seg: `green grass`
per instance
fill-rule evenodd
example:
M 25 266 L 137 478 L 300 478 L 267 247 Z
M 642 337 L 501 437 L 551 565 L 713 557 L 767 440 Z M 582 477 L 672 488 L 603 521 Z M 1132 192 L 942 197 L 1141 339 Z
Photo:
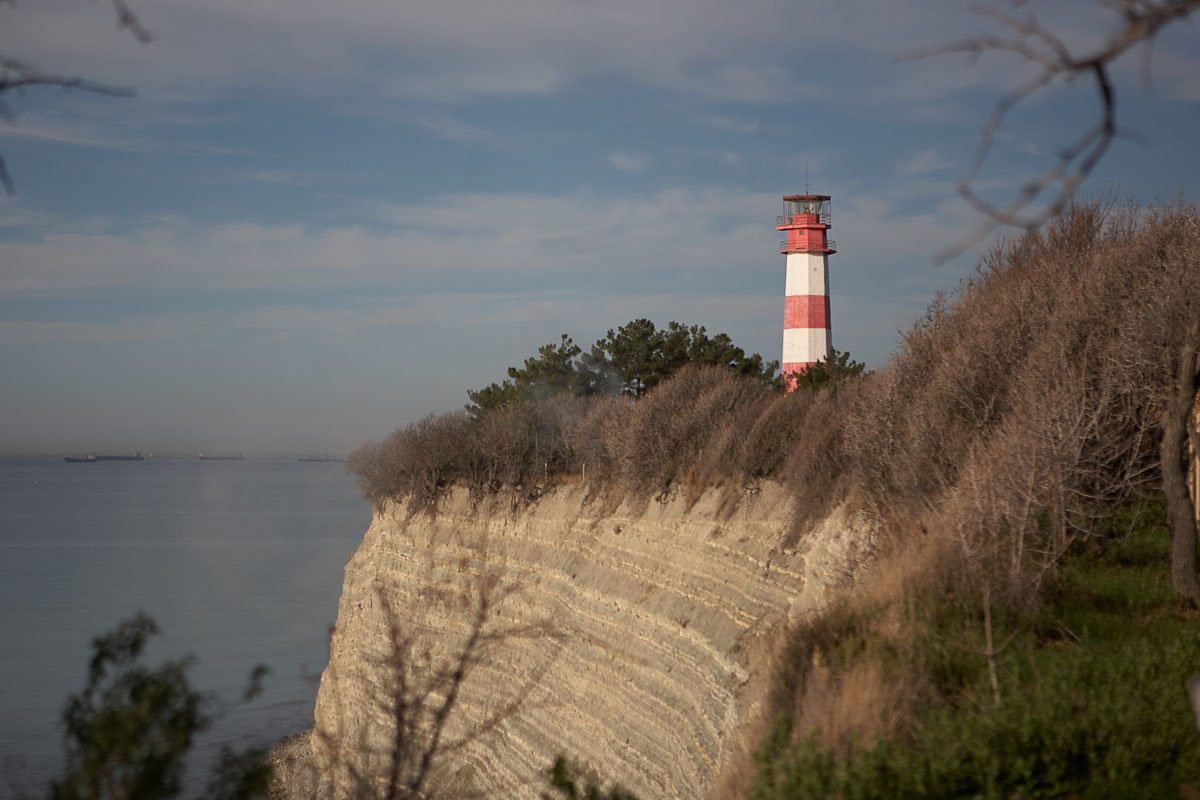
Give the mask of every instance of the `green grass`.
M 1016 798 L 1130 798 L 1179 797 L 1181 784 L 1200 788 L 1200 739 L 1186 694 L 1187 682 L 1200 671 L 1200 618 L 1179 610 L 1171 591 L 1167 567 L 1168 542 L 1158 502 L 1133 505 L 1100 536 L 1065 560 L 1058 573 L 1043 589 L 1043 600 L 1036 612 L 997 614 L 994 624 L 998 642 L 1014 636 L 999 658 L 1000 706 L 994 706 L 982 649 L 979 604 L 967 598 L 923 597 L 911 613 L 920 617 L 922 632 L 915 650 L 929 685 L 922 707 L 904 733 L 874 742 L 839 760 L 813 737 L 796 737 L 788 714 L 781 715 L 756 754 L 757 777 L 749 796 L 755 800 L 838 797 L 843 799 L 943 797 Z M 869 627 L 859 624 L 831 628 L 832 639 L 821 646 L 835 661 L 861 657 L 896 658 L 874 641 Z

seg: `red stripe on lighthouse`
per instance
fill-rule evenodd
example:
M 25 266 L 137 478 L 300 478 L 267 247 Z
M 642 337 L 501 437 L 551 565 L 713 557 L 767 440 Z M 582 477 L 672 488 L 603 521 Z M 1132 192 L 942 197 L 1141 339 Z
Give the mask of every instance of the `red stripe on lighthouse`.
M 781 370 L 784 375 L 793 375 L 804 371 L 813 366 L 819 362 L 788 362 L 783 364 Z
M 785 314 L 784 329 L 811 328 L 828 328 L 830 319 L 828 295 L 791 295 L 785 297 Z

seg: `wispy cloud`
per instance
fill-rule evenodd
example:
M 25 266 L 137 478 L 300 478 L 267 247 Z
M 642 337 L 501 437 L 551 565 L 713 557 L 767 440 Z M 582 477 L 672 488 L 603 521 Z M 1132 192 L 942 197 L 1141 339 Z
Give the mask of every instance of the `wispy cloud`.
M 464 121 L 447 114 L 429 114 L 417 118 L 417 124 L 439 137 L 451 141 L 462 143 L 488 143 L 496 141 L 494 136 L 488 129 Z
M 633 173 L 640 173 L 645 171 L 649 165 L 650 161 L 647 156 L 640 154 L 625 152 L 616 152 L 609 155 L 608 161 L 611 166 L 621 171 Z
M 110 108 L 102 112 L 97 111 L 98 106 L 88 105 L 74 108 L 61 108 L 53 112 L 39 111 L 20 113 L 13 120 L 0 124 L 0 138 L 29 139 L 66 145 L 118 152 L 175 154 L 182 155 L 231 155 L 241 153 L 237 149 L 181 137 L 178 131 L 179 126 L 198 127 L 227 119 L 229 115 L 205 115 L 197 116 L 145 113 L 145 107 L 127 106 L 123 109 L 136 113 L 121 114 Z
M 713 129 L 740 134 L 748 134 L 756 131 L 760 128 L 759 121 L 710 113 L 696 113 L 693 118 L 699 123 Z
M 0 229 L 22 229 L 26 231 L 38 230 L 62 222 L 56 216 L 48 212 L 28 207 L 12 197 L 8 196 L 0 196 Z
M 417 204 L 379 205 L 373 225 L 272 225 L 249 220 L 214 224 L 173 217 L 146 220 L 126 234 L 62 223 L 48 225 L 34 238 L 0 242 L 0 297 L 57 295 L 116 290 L 153 291 L 199 289 L 231 291 L 257 289 L 383 288 L 402 291 L 518 281 L 546 275 L 559 282 L 604 276 L 669 274 L 684 269 L 693 277 L 725 275 L 733 264 L 772 262 L 773 222 L 780 197 L 699 187 L 679 187 L 641 195 L 608 198 L 584 193 L 451 194 Z M 856 269 L 912 257 L 924 262 L 941 246 L 953 239 L 971 214 L 954 201 L 929 194 L 914 207 L 911 181 L 888 188 L 874 186 L 869 194 L 844 188 L 835 223 Z M 687 237 L 678 236 L 680 212 L 687 210 Z
M 436 3 L 397 4 L 383 0 L 349 0 L 334 7 L 316 0 L 261 0 L 250 5 L 238 0 L 219 0 L 198 4 L 162 4 L 141 11 L 147 24 L 155 28 L 156 42 L 141 48 L 113 28 L 110 10 L 102 4 L 80 11 L 75 3 L 49 1 L 8 11 L 5 24 L 21 55 L 52 68 L 134 86 L 156 98 L 255 85 L 285 86 L 305 94 L 343 93 L 351 87 L 429 98 L 459 98 L 482 94 L 545 94 L 606 74 L 636 83 L 736 101 L 781 101 L 817 97 L 827 86 L 820 59 L 832 43 L 860 52 L 890 55 L 897 49 L 949 38 L 971 17 L 955 1 L 936 0 L 881 13 L 876 3 L 811 0 L 803 14 L 784 0 L 746 0 L 734 7 L 723 0 L 662 0 L 650 14 L 641 0 L 614 0 L 600 4 L 516 0 L 500 3 L 470 0 L 450 6 Z
M 900 177 L 910 177 L 932 173 L 942 172 L 960 166 L 937 150 L 927 149 L 907 155 L 896 168 L 896 174 Z
M 150 141 L 140 137 L 126 137 L 115 131 L 104 129 L 93 121 L 81 120 L 70 122 L 60 117 L 38 114 L 24 114 L 10 122 L 0 125 L 0 138 L 10 138 L 33 139 L 75 146 L 130 152 L 142 151 L 150 145 Z

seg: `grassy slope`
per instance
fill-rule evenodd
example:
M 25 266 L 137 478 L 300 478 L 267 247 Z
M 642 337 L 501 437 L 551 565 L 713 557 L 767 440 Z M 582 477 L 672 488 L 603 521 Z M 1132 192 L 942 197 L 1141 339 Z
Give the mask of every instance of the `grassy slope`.
M 993 625 L 997 670 L 1000 704 L 995 705 L 986 659 L 981 595 L 917 585 L 883 603 L 848 605 L 835 610 L 818 626 L 805 631 L 813 664 L 830 676 L 825 683 L 837 691 L 837 678 L 869 661 L 878 664 L 894 691 L 909 695 L 902 714 L 883 730 L 867 731 L 840 742 L 824 727 L 796 719 L 802 711 L 782 710 L 757 754 L 751 798 L 1044 797 L 1185 797 L 1200 784 L 1200 740 L 1186 693 L 1187 682 L 1200 670 L 1200 618 L 1177 608 L 1170 589 L 1161 502 L 1153 501 L 1126 508 L 1107 534 L 1066 558 L 1036 608 L 1018 612 L 996 610 Z M 811 668 L 792 680 L 794 693 L 815 674 Z

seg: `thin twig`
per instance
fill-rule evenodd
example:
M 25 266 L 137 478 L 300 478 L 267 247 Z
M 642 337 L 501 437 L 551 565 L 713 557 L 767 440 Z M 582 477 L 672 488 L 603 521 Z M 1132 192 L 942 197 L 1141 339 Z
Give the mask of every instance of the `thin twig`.
M 79 76 L 67 75 L 44 71 L 30 63 L 0 54 L 0 98 L 7 93 L 31 87 L 56 87 L 66 90 L 76 90 L 116 97 L 134 97 L 134 90 L 98 82 Z M 111 0 L 120 30 L 128 29 L 138 42 L 145 44 L 152 40 L 152 35 L 124 0 Z M 0 184 L 8 196 L 15 194 L 15 184 L 4 160 L 0 157 Z M 7 105 L 0 99 L 0 119 L 11 123 L 16 117 Z M 0 0 L 0 4 L 17 5 L 11 0 Z
M 1066 44 L 1031 13 L 1019 15 L 991 5 L 977 5 L 973 11 L 1006 29 L 1009 35 L 976 37 L 920 49 L 898 56 L 900 60 L 922 59 L 952 53 L 963 53 L 973 61 L 988 53 L 1007 52 L 1040 69 L 1032 78 L 1000 99 L 982 128 L 977 148 L 957 188 L 961 196 L 987 219 L 975 229 L 936 256 L 940 264 L 967 251 L 999 227 L 1017 227 L 1033 231 L 1061 213 L 1074 198 L 1081 184 L 1090 176 L 1118 134 L 1115 93 L 1109 67 L 1132 46 L 1143 45 L 1143 82 L 1149 87 L 1154 36 L 1165 26 L 1189 15 L 1200 6 L 1200 0 L 1150 0 L 1138 3 L 1121 3 L 1119 10 L 1122 21 L 1119 29 L 1096 50 L 1084 55 L 1073 54 Z M 1056 81 L 1070 82 L 1081 77 L 1090 78 L 1100 104 L 1099 119 L 1058 153 L 1057 160 L 1026 184 L 1009 203 L 1000 205 L 987 201 L 974 189 L 979 175 L 993 151 L 995 134 L 1012 110 Z M 1053 193 L 1039 209 L 1034 204 L 1049 191 Z

